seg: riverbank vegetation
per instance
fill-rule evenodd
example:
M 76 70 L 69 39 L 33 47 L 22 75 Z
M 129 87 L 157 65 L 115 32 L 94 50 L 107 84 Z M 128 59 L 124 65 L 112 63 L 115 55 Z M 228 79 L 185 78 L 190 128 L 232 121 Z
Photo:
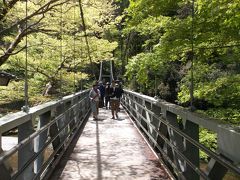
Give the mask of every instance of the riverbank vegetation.
M 194 10 L 191 1 L 161 1 L 147 0 L 145 1 L 131 1 L 130 5 L 128 9 L 127 22 L 124 31 L 130 38 L 131 47 L 128 53 L 129 57 L 126 74 L 128 79 L 132 82 L 132 87 L 147 94 L 151 94 L 186 107 L 190 105 L 191 100 L 190 96 L 191 86 L 191 80 L 193 83 L 193 104 L 196 109 L 220 120 L 227 123 L 240 124 L 240 73 L 240 23 L 239 3 L 236 1 L 205 1 L 201 0 L 195 1 Z M 142 41 L 140 45 L 136 38 Z

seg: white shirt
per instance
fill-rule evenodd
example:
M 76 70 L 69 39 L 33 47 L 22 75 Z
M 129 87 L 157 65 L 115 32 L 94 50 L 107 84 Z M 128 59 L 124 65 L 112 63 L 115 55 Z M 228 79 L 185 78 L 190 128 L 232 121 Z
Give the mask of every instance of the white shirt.
M 89 94 L 90 99 L 95 101 L 99 101 L 100 94 L 100 90 L 98 88 L 97 90 L 97 94 L 94 89 L 91 89 L 91 90 Z

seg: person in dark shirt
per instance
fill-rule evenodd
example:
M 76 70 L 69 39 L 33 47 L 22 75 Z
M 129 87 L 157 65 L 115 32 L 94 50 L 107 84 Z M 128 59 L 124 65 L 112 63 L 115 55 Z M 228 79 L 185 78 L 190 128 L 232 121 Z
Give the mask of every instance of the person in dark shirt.
M 123 93 L 123 89 L 119 87 L 119 84 L 116 84 L 110 99 L 111 108 L 112 112 L 112 119 L 115 119 L 115 114 L 117 119 L 118 118 L 118 114 L 120 103 L 120 98 L 121 98 Z
M 104 105 L 105 90 L 105 88 L 101 80 L 99 83 L 99 84 L 98 88 L 100 92 L 100 98 L 99 103 L 99 107 L 103 107 Z
M 110 83 L 108 82 L 106 83 L 105 92 L 105 106 L 107 110 L 108 108 L 108 104 L 110 100 L 110 96 L 111 96 L 113 90 L 112 89 L 110 86 Z
M 121 98 L 123 93 L 123 89 L 121 88 L 119 84 L 117 84 L 115 85 L 114 96 L 120 100 L 120 98 Z

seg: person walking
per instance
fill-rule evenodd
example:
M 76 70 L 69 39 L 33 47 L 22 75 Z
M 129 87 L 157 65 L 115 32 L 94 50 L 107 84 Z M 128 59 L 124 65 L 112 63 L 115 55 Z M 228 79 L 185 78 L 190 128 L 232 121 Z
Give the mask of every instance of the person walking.
M 110 83 L 108 82 L 106 83 L 105 92 L 105 105 L 106 109 L 108 109 L 108 105 L 110 100 L 110 96 L 112 92 L 112 90 L 110 86 Z
M 116 116 L 117 120 L 118 119 L 118 115 L 120 103 L 120 98 L 121 98 L 123 93 L 123 89 L 119 87 L 119 84 L 116 84 L 113 90 L 113 94 L 111 96 L 110 100 L 112 115 L 112 119 L 115 119 L 115 114 Z
M 99 106 L 100 92 L 98 88 L 98 85 L 97 84 L 93 84 L 91 91 L 89 92 L 89 96 L 91 104 L 91 109 L 93 113 L 93 117 L 94 119 L 98 119 L 99 110 Z
M 99 106 L 100 108 L 104 107 L 104 101 L 105 91 L 105 87 L 102 82 L 101 80 L 98 85 L 98 88 L 100 92 Z

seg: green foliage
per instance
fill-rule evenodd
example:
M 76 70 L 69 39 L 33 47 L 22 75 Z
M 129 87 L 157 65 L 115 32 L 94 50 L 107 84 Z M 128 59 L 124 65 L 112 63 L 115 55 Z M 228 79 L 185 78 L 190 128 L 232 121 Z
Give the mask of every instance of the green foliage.
M 240 119 L 239 107 L 235 107 L 237 108 L 213 108 L 206 110 L 208 111 L 201 112 L 203 113 L 220 120 L 220 121 L 224 123 L 231 124 L 238 126 L 240 125 L 239 119 Z
M 226 106 L 233 107 L 237 107 L 240 100 L 239 98 L 240 96 L 239 92 L 240 88 L 240 78 L 239 74 L 231 74 L 227 71 L 223 71 L 216 66 L 216 64 L 208 65 L 209 64 L 196 63 L 194 66 L 194 95 L 196 99 L 201 99 L 217 107 Z M 180 91 L 178 95 L 180 103 L 187 103 L 190 99 L 189 95 L 190 73 L 182 79 Z
M 129 8 L 126 11 L 126 21 L 124 31 L 124 37 L 129 37 L 136 32 L 139 36 L 130 41 L 130 47 L 136 44 L 141 47 L 141 51 L 137 54 L 129 53 L 126 76 L 129 80 L 130 87 L 147 94 L 152 95 L 157 85 L 157 95 L 166 100 L 169 96 L 173 97 L 177 94 L 175 99 L 171 102 L 176 102 L 187 107 L 190 103 L 191 71 L 193 70 L 194 100 L 194 105 L 204 113 L 221 121 L 221 122 L 239 125 L 240 121 L 240 115 L 239 111 L 240 103 L 240 50 L 239 46 L 240 40 L 240 10 L 239 12 L 240 5 L 237 0 L 215 0 L 209 1 L 199 0 L 195 1 L 194 12 L 194 16 L 192 19 L 192 1 L 186 0 L 173 1 L 149 0 L 131 0 Z M 200 142 L 214 151 L 216 150 L 216 135 L 204 129 L 200 129 Z M 208 161 L 208 156 L 201 151 L 200 153 L 201 159 Z M 191 54 L 193 54 L 193 69 L 191 66 Z M 140 44 L 138 38 L 145 41 Z
M 6 102 L 16 101 L 22 99 L 23 97 L 23 93 L 21 93 L 25 91 L 23 89 L 24 85 L 23 82 L 19 81 L 21 82 L 13 82 L 11 83 L 7 86 L 0 86 L 1 96 L 1 103 Z
M 130 17 L 128 23 L 133 26 L 140 23 L 142 20 L 150 16 L 156 17 L 160 15 L 170 16 L 176 14 L 176 12 L 178 5 L 179 0 L 157 0 L 159 1 L 153 0 L 130 0 L 130 5 L 128 9 L 127 10 L 128 14 Z
M 90 77 L 88 69 L 94 68 L 90 64 L 83 31 L 78 4 L 72 1 L 66 2 L 61 6 L 58 1 L 54 1 L 50 4 L 55 7 L 44 13 L 44 17 L 41 13 L 28 19 L 28 25 L 37 24 L 30 28 L 35 31 L 27 36 L 28 44 L 27 55 L 28 71 L 29 93 L 30 101 L 32 105 L 38 102 L 44 101 L 45 97 L 42 96 L 48 82 L 52 82 L 54 95 L 61 93 L 61 95 L 69 94 L 81 88 L 81 82 L 86 82 Z M 103 60 L 113 60 L 113 50 L 118 46 L 117 42 L 113 39 L 109 41 L 106 35 L 109 30 L 108 28 L 112 28 L 113 17 L 113 13 L 115 9 L 111 0 L 107 1 L 103 0 L 83 2 L 84 15 L 87 28 L 87 36 L 90 48 L 90 55 L 93 62 L 97 63 Z M 5 87 L 7 90 L 2 90 L 1 94 L 5 94 L 1 98 L 3 104 L 8 101 L 23 100 L 24 83 L 26 55 L 24 50 L 25 42 L 24 37 L 17 45 L 13 52 L 19 52 L 10 56 L 6 62 L 0 68 L 15 75 L 19 78 L 17 87 L 19 87 L 19 96 L 12 96 L 15 92 L 14 88 L 11 88 L 15 82 L 10 83 L 9 87 Z M 14 26 L 10 29 L 9 33 L 0 34 L 0 38 L 4 41 L 0 45 L 0 58 L 4 56 L 5 52 L 11 43 L 15 41 L 19 32 L 25 27 L 25 21 L 21 22 L 25 15 L 25 2 L 19 1 L 7 14 L 4 22 L 1 22 L 0 30 L 8 28 L 14 23 L 20 22 L 18 27 Z M 48 2 L 45 1 L 28 2 L 28 16 Z
M 24 82 L 22 81 L 11 81 L 8 86 L 0 86 L 0 92 L 1 90 L 0 97 L 0 116 L 1 116 L 10 112 L 13 112 L 21 110 L 21 108 L 24 104 Z M 29 96 L 30 106 L 34 106 L 49 101 L 56 97 L 42 96 L 38 94 L 42 94 L 43 88 L 42 81 L 38 80 L 41 78 L 37 78 L 35 79 L 30 79 L 28 83 L 29 83 Z
M 200 129 L 199 137 L 200 141 L 201 145 L 202 144 L 206 147 L 207 147 L 213 151 L 215 151 L 217 147 L 217 138 L 216 134 L 212 132 L 205 129 Z M 207 154 L 205 153 L 206 152 L 200 151 L 200 158 L 205 161 L 208 162 L 208 158 L 209 158 Z
M 154 75 L 162 73 L 162 69 L 168 69 L 172 61 L 180 62 L 180 69 L 174 69 L 179 72 L 179 77 L 183 77 L 181 81 L 176 77 L 175 80 L 179 84 L 178 99 L 179 103 L 189 103 L 190 98 L 189 94 L 190 80 L 190 65 L 188 54 L 192 51 L 192 39 L 193 37 L 194 58 L 194 95 L 197 100 L 204 101 L 217 107 L 226 106 L 239 106 L 239 67 L 240 55 L 238 46 L 233 46 L 239 44 L 239 10 L 238 12 L 239 4 L 235 1 L 200 1 L 202 0 L 195 1 L 195 10 L 194 19 L 191 18 L 192 9 L 190 1 L 147 1 L 138 0 L 136 1 L 130 1 L 130 5 L 126 12 L 128 13 L 127 28 L 125 28 L 125 34 L 134 31 L 139 33 L 142 38 L 146 37 L 145 43 L 141 46 L 146 47 L 145 51 L 133 58 L 127 68 L 127 75 L 130 79 L 132 64 L 138 64 L 139 72 L 132 72 L 137 77 L 137 81 L 143 85 L 148 86 L 145 82 L 150 82 L 147 84 L 153 84 L 153 78 L 146 75 L 148 67 L 144 68 L 146 61 L 151 61 L 155 56 L 157 60 L 153 61 L 151 65 L 158 67 L 165 66 L 156 71 L 151 70 Z M 158 78 L 158 85 L 167 84 L 167 78 Z M 147 51 L 149 51 L 152 57 L 150 58 Z
M 147 88 L 152 88 L 150 87 L 154 84 L 150 84 L 153 83 L 147 80 L 149 80 L 149 76 L 151 76 L 155 73 L 160 71 L 159 78 L 161 74 L 161 76 L 164 76 L 166 69 L 164 63 L 165 62 L 160 63 L 158 58 L 155 54 L 151 53 L 141 53 L 134 57 L 130 60 L 128 65 L 127 66 L 127 70 L 126 75 L 128 79 L 133 79 L 135 76 L 139 85 L 144 86 Z
M 227 105 L 228 106 L 236 106 L 240 99 L 240 85 L 239 83 L 237 84 L 236 82 L 240 82 L 240 76 L 238 75 L 230 75 L 230 76 L 218 78 L 215 82 L 211 82 L 206 85 L 204 89 L 203 87 L 200 91 L 198 88 L 196 95 L 197 93 L 197 98 L 199 94 L 199 98 L 204 99 L 213 104 L 215 107 Z

